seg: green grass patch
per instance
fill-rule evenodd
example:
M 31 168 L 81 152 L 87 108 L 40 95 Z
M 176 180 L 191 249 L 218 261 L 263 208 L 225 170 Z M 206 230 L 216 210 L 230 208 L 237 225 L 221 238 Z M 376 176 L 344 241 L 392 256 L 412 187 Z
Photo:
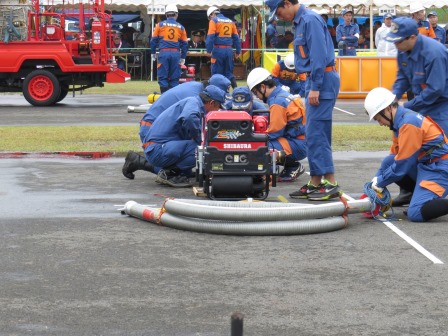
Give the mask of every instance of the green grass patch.
M 125 153 L 129 150 L 141 151 L 140 139 L 138 134 L 139 125 L 133 126 L 6 126 L 0 127 L 0 151 L 11 152 L 21 151 L 26 152 L 57 151 L 108 151 L 118 153 Z M 338 151 L 380 151 L 389 149 L 391 141 L 391 132 L 386 128 L 373 125 L 333 125 L 333 150 Z
M 132 80 L 122 84 L 117 84 L 105 83 L 104 87 L 100 87 L 90 88 L 84 91 L 84 94 L 117 94 L 140 95 L 147 95 L 154 92 L 161 92 L 157 81 Z M 247 86 L 246 80 L 237 81 L 238 86 Z
M 391 139 L 392 135 L 390 130 L 386 127 L 379 127 L 377 123 L 369 125 L 333 125 L 333 151 L 378 151 L 389 150 L 391 143 Z

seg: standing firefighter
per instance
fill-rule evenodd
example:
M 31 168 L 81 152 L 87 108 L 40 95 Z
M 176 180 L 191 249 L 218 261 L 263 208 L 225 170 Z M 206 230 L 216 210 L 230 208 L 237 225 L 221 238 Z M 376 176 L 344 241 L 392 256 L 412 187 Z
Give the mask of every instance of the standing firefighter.
M 178 86 L 181 73 L 180 65 L 184 64 L 188 48 L 187 35 L 184 27 L 176 21 L 178 16 L 178 10 L 176 5 L 171 4 L 166 6 L 166 9 L 165 13 L 167 20 L 161 22 L 156 25 L 150 43 L 152 61 L 156 60 L 156 49 L 159 48 L 159 56 L 157 66 L 157 73 L 159 86 L 162 93 L 173 87 Z
M 390 154 L 383 160 L 379 169 L 372 181 L 372 189 L 381 193 L 383 188 L 394 182 L 402 180 L 404 176 L 408 176 L 415 182 L 412 196 L 407 214 L 410 220 L 416 222 L 427 221 L 448 214 L 448 200 L 444 199 L 448 194 L 448 140 L 440 126 L 431 119 L 399 105 L 394 94 L 385 88 L 379 87 L 370 91 L 365 100 L 365 108 L 370 120 L 375 120 L 382 126 L 389 127 L 393 134 Z
M 235 78 L 233 74 L 234 65 L 233 58 L 233 46 L 236 50 L 235 58 L 239 58 L 241 51 L 241 42 L 235 25 L 233 21 L 223 16 L 217 7 L 212 6 L 207 11 L 207 16 L 209 20 L 209 25 L 208 34 L 206 40 L 206 45 L 207 53 L 211 53 L 211 74 L 221 74 L 227 77 L 231 81 L 233 89 L 237 86 Z

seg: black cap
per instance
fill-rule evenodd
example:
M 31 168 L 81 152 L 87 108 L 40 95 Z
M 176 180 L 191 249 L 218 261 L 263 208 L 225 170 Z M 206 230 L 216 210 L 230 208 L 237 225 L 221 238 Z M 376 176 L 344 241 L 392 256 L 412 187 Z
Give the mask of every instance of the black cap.
M 201 32 L 199 31 L 192 31 L 191 35 L 192 33 L 192 36 L 201 36 Z

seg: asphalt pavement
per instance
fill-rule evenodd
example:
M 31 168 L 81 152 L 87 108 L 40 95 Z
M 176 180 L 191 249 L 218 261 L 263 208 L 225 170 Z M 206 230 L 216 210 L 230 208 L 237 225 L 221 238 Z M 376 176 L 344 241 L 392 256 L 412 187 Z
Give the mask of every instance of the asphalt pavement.
M 122 176 L 123 156 L 92 160 L 78 157 L 22 155 L 0 159 L 0 256 L 0 335 L 208 335 L 230 335 L 230 315 L 239 310 L 244 316 L 244 335 L 288 336 L 311 335 L 446 335 L 448 287 L 446 267 L 448 260 L 448 229 L 446 217 L 427 223 L 412 223 L 407 220 L 402 208 L 395 208 L 395 219 L 385 223 L 354 214 L 348 215 L 349 225 L 340 231 L 308 235 L 265 237 L 224 236 L 176 230 L 123 215 L 117 210 L 129 200 L 159 208 L 166 197 L 198 199 L 190 189 L 175 189 L 154 183 L 155 175 L 140 170 L 133 181 Z M 143 115 L 127 112 L 127 105 L 146 104 L 146 96 L 76 96 L 50 108 L 31 108 L 20 95 L 0 95 L 0 125 L 124 125 L 137 123 Z M 361 195 L 364 183 L 370 180 L 386 152 L 336 152 L 334 156 L 338 181 L 345 193 L 356 199 Z M 361 101 L 338 101 L 334 114 L 335 123 L 366 123 Z M 308 180 L 302 175 L 296 183 L 279 183 L 269 194 L 269 201 L 300 202 L 287 196 Z M 394 196 L 398 190 L 392 186 L 389 190 Z

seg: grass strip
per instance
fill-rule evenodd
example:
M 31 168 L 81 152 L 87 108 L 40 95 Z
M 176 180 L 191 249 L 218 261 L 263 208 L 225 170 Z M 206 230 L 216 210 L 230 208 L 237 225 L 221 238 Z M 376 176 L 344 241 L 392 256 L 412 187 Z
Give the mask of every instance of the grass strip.
M 141 151 L 141 143 L 138 135 L 139 125 L 133 126 L 6 126 L 0 127 L 0 151 L 7 152 L 78 151 L 108 151 L 118 153 L 125 153 L 129 150 Z M 386 127 L 380 127 L 373 125 L 333 125 L 333 151 L 375 151 L 388 150 L 391 142 L 391 133 Z

